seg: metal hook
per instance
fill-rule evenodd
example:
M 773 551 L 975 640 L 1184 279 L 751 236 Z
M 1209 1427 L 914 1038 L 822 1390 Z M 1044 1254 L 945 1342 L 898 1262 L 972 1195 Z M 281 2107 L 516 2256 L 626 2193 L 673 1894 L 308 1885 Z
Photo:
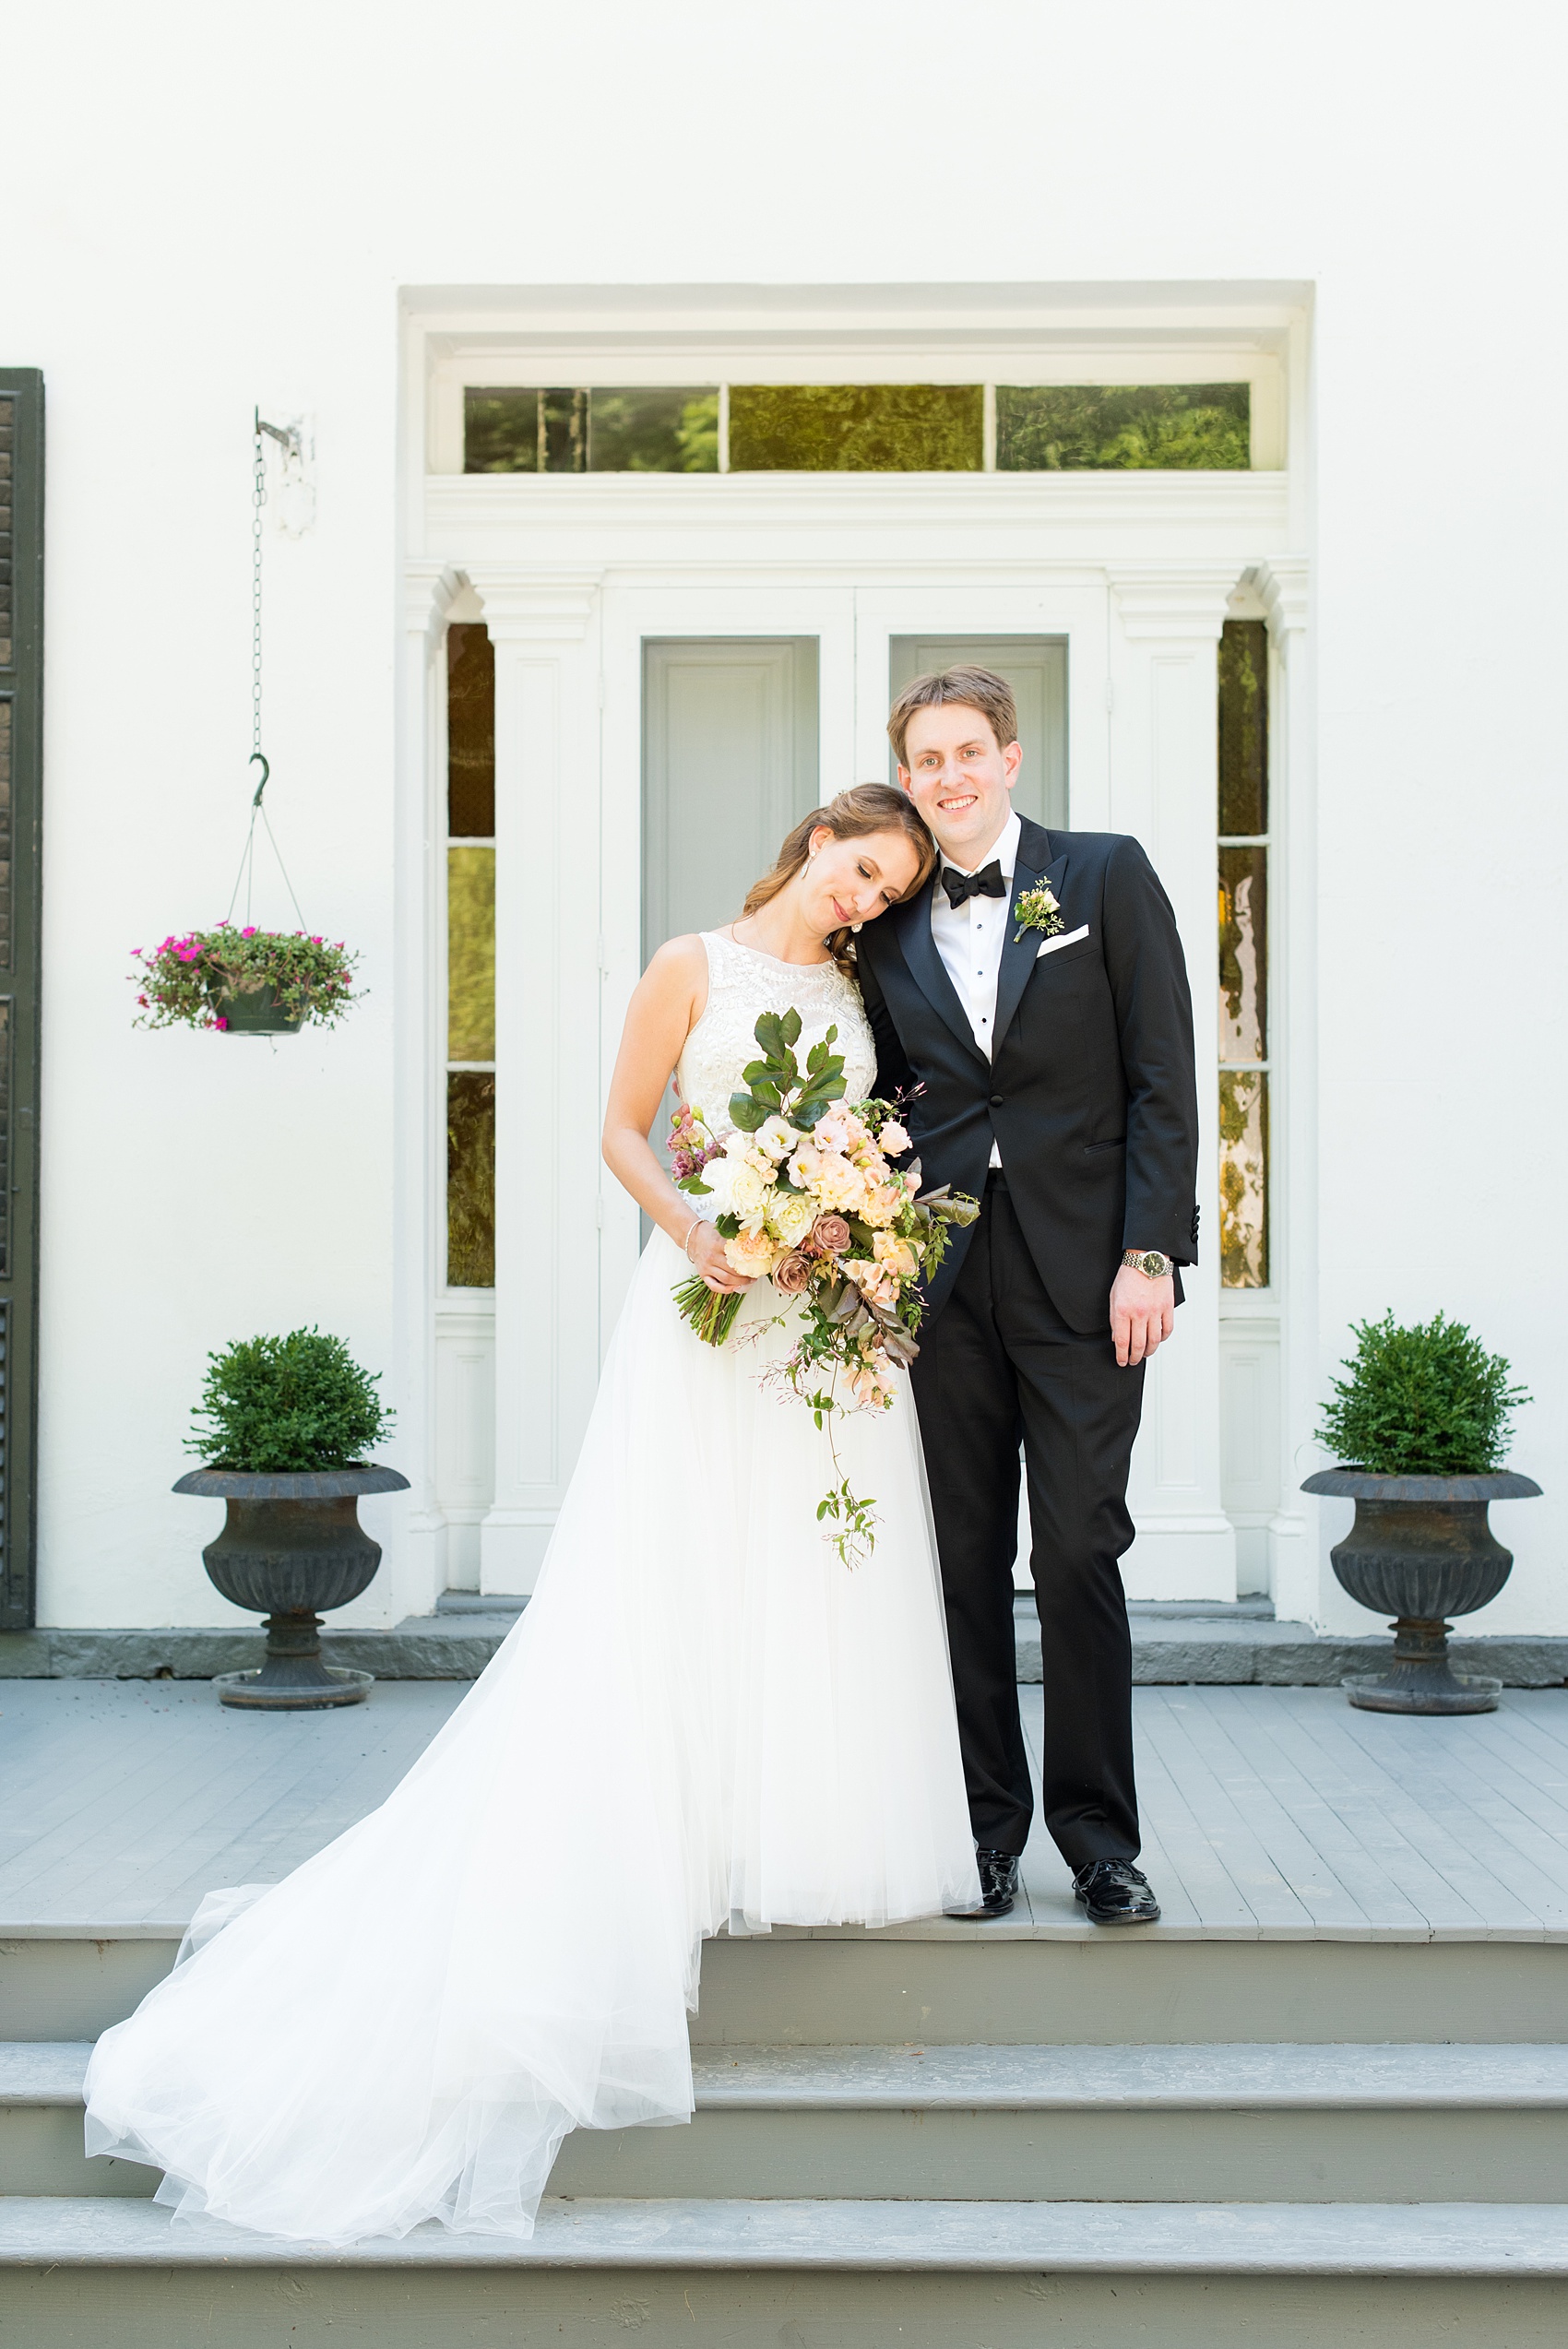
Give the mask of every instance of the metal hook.
M 259 417 L 259 409 L 253 409 L 255 436 L 267 433 L 277 441 L 290 457 L 299 460 L 303 454 L 301 433 L 297 426 L 281 428 Z
M 253 798 L 253 808 L 260 808 L 270 772 L 268 759 L 257 749 L 250 754 L 247 764 L 259 763 L 264 770 Z

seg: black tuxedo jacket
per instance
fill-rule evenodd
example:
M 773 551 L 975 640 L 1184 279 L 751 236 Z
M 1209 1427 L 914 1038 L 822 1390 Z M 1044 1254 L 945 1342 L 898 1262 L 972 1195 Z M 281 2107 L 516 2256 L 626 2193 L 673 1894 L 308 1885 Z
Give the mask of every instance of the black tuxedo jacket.
M 925 1183 L 982 1195 L 993 1136 L 1028 1248 L 1052 1301 L 1070 1326 L 1087 1335 L 1106 1327 L 1108 1295 L 1124 1248 L 1158 1249 L 1179 1262 L 1195 1262 L 1197 1117 L 1192 1012 L 1185 964 L 1170 906 L 1139 842 L 1125 835 L 1048 831 L 1024 818 L 1011 899 L 1046 881 L 1061 907 L 1064 940 L 1042 955 L 1040 932 L 1020 929 L 1011 908 L 999 971 L 992 1059 L 983 1056 L 931 934 L 931 883 L 916 896 L 861 931 L 857 943 L 861 986 L 877 1046 L 879 1095 L 918 1086 L 906 1122 L 921 1157 Z M 956 1229 L 928 1292 L 928 1311 L 938 1311 L 956 1279 L 970 1234 Z

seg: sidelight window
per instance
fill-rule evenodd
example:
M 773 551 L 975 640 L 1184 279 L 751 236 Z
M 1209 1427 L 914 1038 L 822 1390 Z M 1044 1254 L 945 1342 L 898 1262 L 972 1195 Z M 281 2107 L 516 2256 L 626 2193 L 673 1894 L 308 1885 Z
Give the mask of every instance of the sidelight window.
M 1269 848 L 1268 640 L 1265 623 L 1242 619 L 1225 623 L 1219 648 L 1218 939 L 1220 1252 L 1222 1287 L 1234 1289 L 1265 1287 L 1269 1279 L 1268 1170 L 1270 1059 L 1269 1052 L 1267 899 Z
M 446 1282 L 452 1287 L 491 1288 L 494 1286 L 495 1019 L 494 648 L 483 624 L 453 623 L 447 633 L 446 1043 Z

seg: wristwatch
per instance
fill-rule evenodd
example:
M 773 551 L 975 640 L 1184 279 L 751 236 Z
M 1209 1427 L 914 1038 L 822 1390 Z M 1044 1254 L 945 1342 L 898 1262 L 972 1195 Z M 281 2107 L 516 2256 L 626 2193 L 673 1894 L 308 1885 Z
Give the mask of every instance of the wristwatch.
M 1124 1252 L 1122 1261 L 1123 1265 L 1136 1270 L 1149 1279 L 1158 1280 L 1170 1276 L 1172 1271 L 1172 1259 L 1158 1252 L 1129 1249 Z

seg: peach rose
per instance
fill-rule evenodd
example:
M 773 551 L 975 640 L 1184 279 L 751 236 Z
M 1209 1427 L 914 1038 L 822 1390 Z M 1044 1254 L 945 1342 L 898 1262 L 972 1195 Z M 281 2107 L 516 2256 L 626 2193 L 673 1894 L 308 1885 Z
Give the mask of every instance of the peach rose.
M 747 1277 L 763 1277 L 772 1271 L 778 1252 L 773 1241 L 766 1233 L 742 1231 L 738 1237 L 725 1240 L 726 1258 L 732 1269 Z
M 835 1214 L 825 1214 L 817 1218 L 810 1237 L 824 1253 L 836 1256 L 840 1255 L 850 1244 L 852 1236 L 848 1222 L 841 1216 Z

